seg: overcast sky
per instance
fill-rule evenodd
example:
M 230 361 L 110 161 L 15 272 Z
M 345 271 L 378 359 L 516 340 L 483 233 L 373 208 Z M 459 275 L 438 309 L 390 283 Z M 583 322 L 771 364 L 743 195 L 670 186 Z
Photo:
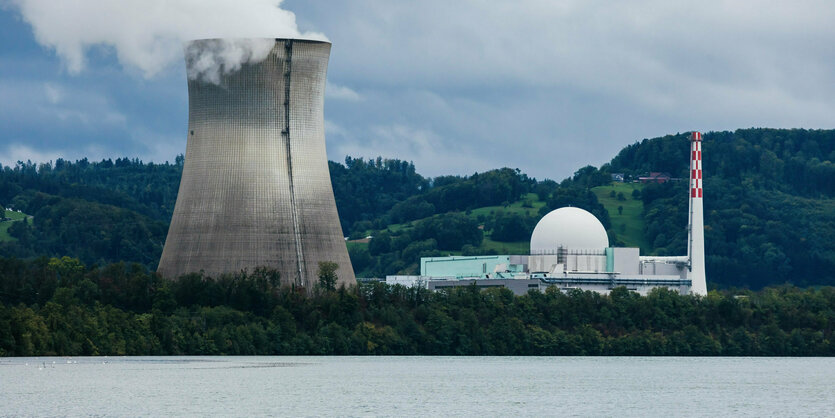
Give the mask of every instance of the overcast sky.
M 835 122 L 835 8 L 830 1 L 532 1 L 359 1 L 91 0 L 0 0 L 0 162 L 7 165 L 19 160 L 137 157 L 145 161 L 171 161 L 186 149 L 187 95 L 181 38 L 213 36 L 303 36 L 325 38 L 333 42 L 325 107 L 328 158 L 342 162 L 346 155 L 412 160 L 422 175 L 465 174 L 507 166 L 540 178 L 562 179 L 585 164 L 599 165 L 611 159 L 621 148 L 640 139 L 693 130 L 711 131 L 753 127 L 800 128 L 834 128 Z

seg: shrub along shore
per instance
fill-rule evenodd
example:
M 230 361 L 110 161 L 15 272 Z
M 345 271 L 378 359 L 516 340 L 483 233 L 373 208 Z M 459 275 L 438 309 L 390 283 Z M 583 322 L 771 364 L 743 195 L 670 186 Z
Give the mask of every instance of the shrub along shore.
M 659 288 L 645 298 L 619 287 L 606 296 L 590 292 L 573 291 L 567 294 L 552 290 L 516 296 L 506 289 L 466 287 L 437 292 L 369 282 L 339 290 L 317 285 L 312 292 L 280 285 L 277 273 L 267 270 L 211 278 L 195 273 L 173 281 L 165 280 L 138 264 L 120 263 L 88 267 L 73 258 L 24 260 L 0 257 L 0 356 L 87 355 L 587 355 L 752 356 L 834 356 L 835 287 L 801 289 L 793 286 L 770 287 L 759 291 L 735 290 L 712 291 L 707 297 L 684 296 Z

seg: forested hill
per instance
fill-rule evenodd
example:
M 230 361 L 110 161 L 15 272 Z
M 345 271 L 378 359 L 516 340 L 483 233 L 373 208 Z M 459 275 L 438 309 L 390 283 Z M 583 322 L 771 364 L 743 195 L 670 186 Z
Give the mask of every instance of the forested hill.
M 416 273 L 420 256 L 459 254 L 526 253 L 529 236 L 538 219 L 550 210 L 569 205 L 590 210 L 605 224 L 612 243 L 639 245 L 652 254 L 680 255 L 686 252 L 687 191 L 686 180 L 665 185 L 638 187 L 628 197 L 614 192 L 609 202 L 601 198 L 601 188 L 610 187 L 611 173 L 624 173 L 629 179 L 654 171 L 668 172 L 675 177 L 687 178 L 689 143 L 686 134 L 644 140 L 624 148 L 608 165 L 580 167 L 572 177 L 558 182 L 530 178 L 521 171 L 506 168 L 465 176 L 422 177 L 412 163 L 398 160 L 345 158 L 344 163 L 328 163 L 344 234 L 356 240 L 348 245 L 354 266 L 361 277 Z M 704 153 L 707 258 L 708 280 L 718 285 L 754 287 L 789 282 L 802 285 L 835 284 L 835 170 L 835 131 L 749 129 L 704 134 Z M 89 265 L 125 261 L 138 263 L 155 270 L 172 213 L 184 161 L 181 155 L 174 163 L 154 164 L 125 158 L 97 162 L 60 160 L 46 164 L 20 163 L 0 170 L 0 205 L 22 211 L 0 225 L 0 257 L 72 256 Z M 630 216 L 634 222 L 624 225 L 622 220 Z M 372 234 L 370 243 L 361 239 Z
M 711 132 L 704 134 L 703 150 L 705 229 L 708 280 L 730 285 L 759 287 L 771 283 L 791 282 L 802 285 L 835 283 L 835 149 L 835 130 L 812 130 L 744 129 L 733 132 Z M 647 240 L 657 247 L 683 254 L 686 249 L 686 231 L 674 226 L 687 220 L 686 181 L 645 190 L 643 194 Z M 689 145 L 686 133 L 645 140 L 624 148 L 603 170 L 637 176 L 651 171 L 671 173 L 674 177 L 687 178 Z
M 734 132 L 710 132 L 703 135 L 704 167 L 706 181 L 722 179 L 738 182 L 751 189 L 777 191 L 800 196 L 818 198 L 835 198 L 835 130 L 769 129 L 741 129 Z M 621 172 L 636 176 L 652 171 L 670 173 L 677 177 L 687 178 L 689 144 L 687 133 L 645 140 L 626 147 L 610 162 L 611 172 Z

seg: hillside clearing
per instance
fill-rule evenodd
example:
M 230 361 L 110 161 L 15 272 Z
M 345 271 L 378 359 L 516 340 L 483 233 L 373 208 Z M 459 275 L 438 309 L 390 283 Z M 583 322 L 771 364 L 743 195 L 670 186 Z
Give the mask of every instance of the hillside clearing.
M 5 216 L 11 219 L 1 222 L 0 223 L 0 242 L 16 241 L 17 239 L 8 234 L 8 230 L 13 223 L 20 221 L 27 218 L 27 217 L 31 219 L 31 216 L 21 212 L 11 211 L 5 211 Z
M 640 183 L 626 183 L 614 182 L 608 185 L 591 188 L 599 202 L 604 205 L 609 214 L 612 228 L 617 238 L 625 247 L 639 247 L 642 253 L 649 253 L 650 245 L 644 236 L 645 226 L 643 218 L 643 201 L 639 198 L 634 200 L 632 193 L 636 190 L 642 190 L 645 186 Z M 623 194 L 623 200 L 618 199 L 619 193 Z M 618 207 L 623 207 L 622 213 L 619 212 Z M 615 197 L 611 196 L 614 191 Z

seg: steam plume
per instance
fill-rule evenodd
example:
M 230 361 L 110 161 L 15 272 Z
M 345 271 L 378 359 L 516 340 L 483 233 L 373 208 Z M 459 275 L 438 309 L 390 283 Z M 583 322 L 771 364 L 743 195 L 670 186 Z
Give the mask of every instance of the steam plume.
M 197 44 L 189 44 L 186 48 L 185 52 L 189 70 L 188 77 L 192 79 L 201 79 L 218 84 L 222 73 L 229 73 L 235 71 L 244 63 L 252 62 L 256 63 L 261 61 L 268 55 L 274 44 L 273 38 L 251 38 L 247 39 L 213 39 L 209 41 Z
M 300 33 L 293 13 L 280 8 L 281 0 L 62 0 L 10 0 L 5 3 L 17 9 L 25 21 L 32 26 L 36 39 L 41 45 L 53 49 L 62 60 L 70 73 L 79 73 L 85 67 L 85 56 L 89 49 L 96 47 L 112 48 L 123 67 L 139 69 L 146 77 L 151 77 L 170 65 L 181 65 L 184 44 L 187 40 L 210 38 L 238 38 L 238 40 L 216 42 L 212 48 L 196 51 L 187 51 L 189 58 L 200 64 L 200 70 L 188 76 L 217 80 L 221 73 L 235 70 L 247 62 L 257 62 L 265 58 L 269 50 L 268 41 L 244 41 L 239 38 L 302 38 L 326 40 L 323 34 L 315 33 Z

